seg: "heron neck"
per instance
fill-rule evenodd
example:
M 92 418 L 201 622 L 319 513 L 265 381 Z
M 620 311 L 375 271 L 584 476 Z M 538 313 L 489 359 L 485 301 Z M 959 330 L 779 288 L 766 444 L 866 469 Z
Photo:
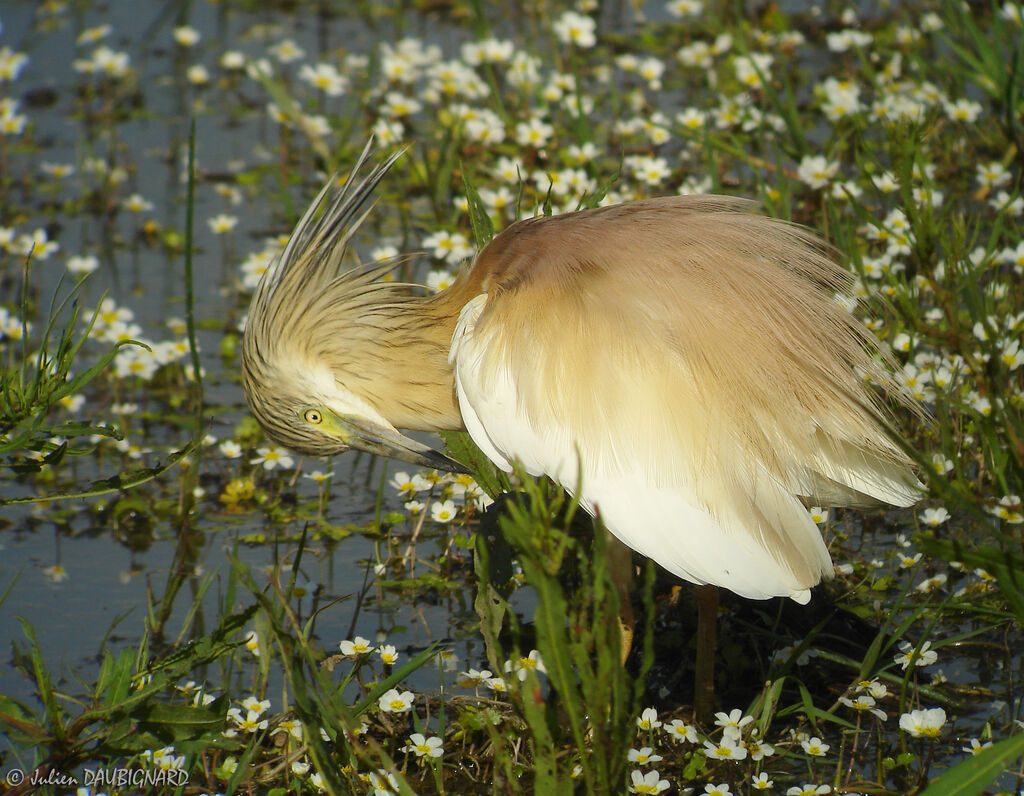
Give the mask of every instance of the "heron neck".
M 387 355 L 377 361 L 373 387 L 378 396 L 374 404 L 396 428 L 427 431 L 462 430 L 463 423 L 455 393 L 453 372 L 448 357 L 458 309 L 452 306 L 451 297 L 443 293 L 405 303 L 379 329 L 380 339 L 387 339 Z

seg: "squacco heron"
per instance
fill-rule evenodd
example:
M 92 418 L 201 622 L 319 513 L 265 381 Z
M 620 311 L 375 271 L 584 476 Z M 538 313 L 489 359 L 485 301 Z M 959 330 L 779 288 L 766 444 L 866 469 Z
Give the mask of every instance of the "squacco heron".
M 461 465 L 397 430 L 466 430 L 491 462 L 508 472 L 516 462 L 532 475 L 547 475 L 579 499 L 620 541 L 691 583 L 721 586 L 747 598 L 787 597 L 804 604 L 812 586 L 833 573 L 829 552 L 805 505 L 911 505 L 922 495 L 910 461 L 891 437 L 886 396 L 909 404 L 877 339 L 835 299 L 850 283 L 819 238 L 799 226 L 750 212 L 752 202 L 724 196 L 672 196 L 519 221 L 494 238 L 450 287 L 432 296 L 413 295 L 406 286 L 378 280 L 389 268 L 346 269 L 342 258 L 370 195 L 396 158 L 359 177 L 366 151 L 342 188 L 325 187 L 299 222 L 279 260 L 266 272 L 251 304 L 242 349 L 243 386 L 249 405 L 271 439 L 305 454 L 325 457 L 353 448 L 429 467 L 461 471 Z

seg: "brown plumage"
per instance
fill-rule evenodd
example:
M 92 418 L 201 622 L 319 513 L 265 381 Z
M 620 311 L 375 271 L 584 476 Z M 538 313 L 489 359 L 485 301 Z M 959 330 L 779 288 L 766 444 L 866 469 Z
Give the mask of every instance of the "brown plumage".
M 439 430 L 466 427 L 490 460 L 508 470 L 513 460 L 566 486 L 623 541 L 691 582 L 718 584 L 753 598 L 784 594 L 804 602 L 809 587 L 832 572 L 829 556 L 801 501 L 830 505 L 911 504 L 921 489 L 907 458 L 889 436 L 883 396 L 911 406 L 876 338 L 834 298 L 851 284 L 819 239 L 798 226 L 751 213 L 751 202 L 709 195 L 668 197 L 518 222 L 496 237 L 449 289 L 431 297 L 414 297 L 404 287 L 340 269 L 342 254 L 359 210 L 390 162 L 357 184 L 353 177 L 315 225 L 310 212 L 299 225 L 279 267 L 268 272 L 254 299 L 243 348 L 244 383 L 249 403 L 271 436 L 299 450 L 321 454 L 364 445 L 368 430 L 387 436 L 387 451 L 416 462 L 396 428 Z

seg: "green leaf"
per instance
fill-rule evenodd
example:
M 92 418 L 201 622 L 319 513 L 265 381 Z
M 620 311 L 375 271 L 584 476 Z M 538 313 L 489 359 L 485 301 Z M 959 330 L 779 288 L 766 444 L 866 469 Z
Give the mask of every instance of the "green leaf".
M 468 466 L 473 472 L 474 479 L 489 497 L 495 499 L 500 494 L 510 491 L 510 483 L 507 475 L 496 467 L 483 453 L 475 443 L 467 432 L 441 432 L 440 435 L 445 444 L 447 451 L 452 458 Z
M 463 183 L 466 193 L 470 222 L 473 233 L 475 244 L 480 251 L 494 236 L 494 229 L 489 215 L 486 208 L 477 191 L 466 176 L 463 168 Z
M 0 695 L 0 727 L 5 727 L 5 733 L 23 745 L 43 745 L 50 735 L 45 727 L 41 726 L 35 721 L 29 718 L 28 712 L 17 702 L 4 695 Z
M 95 692 L 97 702 L 102 701 L 107 707 L 112 707 L 121 703 L 129 696 L 135 667 L 135 655 L 132 649 L 122 649 L 116 659 L 110 654 L 106 652 Z
M 960 763 L 942 775 L 928 786 L 921 796 L 974 796 L 981 793 L 1003 771 L 1014 766 L 1017 759 L 1024 755 L 1024 732 L 1001 741 Z
M 224 617 L 218 627 L 210 634 L 186 643 L 165 657 L 151 664 L 144 674 L 153 674 L 162 670 L 170 670 L 169 675 L 183 674 L 216 661 L 224 655 L 239 646 L 243 642 L 234 639 L 235 634 L 242 630 L 257 612 L 259 605 L 253 604 L 242 610 Z
M 30 644 L 30 655 L 35 683 L 44 706 L 53 732 L 57 740 L 62 743 L 67 742 L 67 732 L 62 720 L 62 712 L 57 703 L 50 676 L 43 661 L 34 630 L 28 621 L 19 617 L 23 631 Z
M 0 498 L 0 506 L 27 503 L 41 503 L 57 500 L 93 497 L 129 489 L 138 486 L 154 479 L 171 469 L 198 447 L 200 440 L 195 438 L 185 448 L 170 455 L 166 463 L 154 467 L 129 470 L 109 478 L 96 480 L 74 491 L 9 499 Z
M 150 732 L 168 743 L 176 743 L 203 733 L 216 732 L 223 730 L 225 723 L 228 697 L 224 695 L 206 707 L 197 707 L 186 705 L 170 705 L 158 702 L 145 702 L 132 712 L 132 716 L 136 719 L 140 730 Z

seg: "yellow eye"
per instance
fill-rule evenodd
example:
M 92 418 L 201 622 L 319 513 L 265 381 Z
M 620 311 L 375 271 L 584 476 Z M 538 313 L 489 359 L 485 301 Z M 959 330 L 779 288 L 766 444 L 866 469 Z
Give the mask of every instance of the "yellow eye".
M 303 414 L 305 421 L 312 424 L 320 424 L 323 419 L 322 413 L 316 409 L 307 409 Z

